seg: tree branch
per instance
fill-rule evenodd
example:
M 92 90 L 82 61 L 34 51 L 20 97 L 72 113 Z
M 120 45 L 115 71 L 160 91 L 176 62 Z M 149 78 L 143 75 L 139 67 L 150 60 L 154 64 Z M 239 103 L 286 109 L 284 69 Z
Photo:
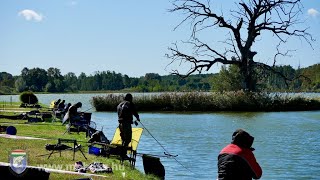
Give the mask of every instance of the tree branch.
M 301 23 L 299 17 L 302 13 L 302 6 L 300 0 L 241 0 L 237 5 L 238 10 L 231 12 L 231 20 L 226 19 L 227 16 L 219 15 L 210 8 L 210 0 L 205 3 L 199 0 L 175 0 L 173 3 L 173 9 L 169 10 L 171 12 L 178 12 L 184 14 L 185 18 L 181 21 L 175 29 L 183 24 L 189 22 L 192 29 L 191 37 L 187 43 L 193 47 L 192 52 L 183 52 L 179 50 L 176 43 L 174 48 L 169 48 L 170 54 L 165 55 L 172 60 L 170 64 L 177 62 L 181 65 L 183 63 L 191 63 L 190 68 L 185 75 L 181 75 L 178 70 L 174 70 L 172 74 L 174 74 L 185 77 L 195 72 L 201 73 L 204 70 L 208 71 L 215 63 L 230 64 L 234 64 L 238 66 L 244 78 L 245 89 L 254 90 L 256 81 L 254 68 L 260 67 L 279 75 L 287 81 L 290 79 L 273 69 L 279 56 L 288 56 L 292 50 L 280 51 L 280 44 L 285 44 L 290 37 L 302 39 L 312 47 L 313 37 L 308 32 L 308 28 L 297 28 L 297 24 Z M 257 53 L 251 49 L 256 40 L 263 32 L 269 32 L 275 36 L 279 43 L 276 47 L 272 66 L 259 62 L 254 62 L 254 57 Z M 199 38 L 198 33 L 203 29 L 215 28 L 227 30 L 231 37 L 223 41 L 226 46 L 221 50 L 213 47 L 211 43 L 202 42 Z
M 174 70 L 171 74 L 178 75 L 182 77 L 186 77 L 193 73 L 197 71 L 197 72 L 201 73 L 203 70 L 208 71 L 209 71 L 213 64 L 219 63 L 226 64 L 238 64 L 238 66 L 240 62 L 236 60 L 231 60 L 227 59 L 224 55 L 211 48 L 206 44 L 198 42 L 201 44 L 194 44 L 197 48 L 196 52 L 197 51 L 198 51 L 203 48 L 204 48 L 213 53 L 218 57 L 213 56 L 209 56 L 212 58 L 210 59 L 199 59 L 193 56 L 185 54 L 179 51 L 177 46 L 175 43 L 175 48 L 169 48 L 170 53 L 172 54 L 166 54 L 166 57 L 172 60 L 170 64 L 174 63 L 174 62 L 178 61 L 180 62 L 179 66 L 183 62 L 188 62 L 192 64 L 192 66 L 188 72 L 184 75 L 180 74 L 178 70 Z

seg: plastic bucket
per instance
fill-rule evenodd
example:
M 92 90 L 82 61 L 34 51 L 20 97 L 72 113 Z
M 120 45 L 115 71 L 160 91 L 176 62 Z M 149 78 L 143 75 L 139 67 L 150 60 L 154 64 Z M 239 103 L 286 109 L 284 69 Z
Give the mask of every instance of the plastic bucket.
M 89 148 L 89 154 L 100 155 L 100 148 L 99 148 L 92 146 L 90 147 Z

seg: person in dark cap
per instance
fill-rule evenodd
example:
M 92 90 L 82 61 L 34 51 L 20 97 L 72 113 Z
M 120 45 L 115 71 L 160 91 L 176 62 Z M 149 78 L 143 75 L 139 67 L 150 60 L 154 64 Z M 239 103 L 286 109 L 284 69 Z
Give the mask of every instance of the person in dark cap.
M 58 100 L 54 102 L 54 107 L 52 108 L 57 109 L 59 104 L 61 101 L 61 99 L 58 99 Z
M 79 113 L 78 112 L 78 108 L 81 108 L 82 107 L 82 103 L 80 102 L 79 102 L 75 104 L 70 107 L 68 111 L 69 112 L 69 116 L 70 120 L 75 122 L 76 121 L 80 120 L 81 118 Z
M 78 112 L 78 108 L 81 108 L 82 107 L 82 103 L 80 102 L 79 102 L 75 104 L 71 106 L 70 106 L 62 122 L 63 125 L 68 119 L 71 122 L 69 123 L 73 123 L 77 121 L 81 120 L 81 117 L 79 113 Z
M 132 132 L 133 116 L 135 116 L 136 120 L 139 121 L 140 121 L 139 115 L 138 114 L 134 103 L 133 102 L 133 98 L 131 94 L 129 93 L 127 94 L 126 94 L 123 101 L 117 106 L 118 120 L 119 124 L 120 134 L 122 141 L 122 145 L 125 147 L 127 147 L 131 141 L 132 137 Z M 121 155 L 125 157 L 126 155 L 126 151 Z M 137 125 L 137 123 L 135 120 L 135 125 Z
M 62 100 L 58 105 L 58 109 L 59 111 L 63 111 L 65 107 L 65 100 Z
M 252 146 L 254 139 L 250 134 L 242 129 L 237 129 L 232 136 L 232 142 L 224 148 L 221 151 L 218 156 L 218 179 L 221 180 L 235 180 L 233 179 L 246 180 L 259 179 L 262 175 L 262 170 L 255 157 L 253 153 L 254 149 Z
M 64 110 L 63 110 L 65 113 L 68 112 L 69 108 L 71 107 L 71 103 L 68 103 L 64 108 Z

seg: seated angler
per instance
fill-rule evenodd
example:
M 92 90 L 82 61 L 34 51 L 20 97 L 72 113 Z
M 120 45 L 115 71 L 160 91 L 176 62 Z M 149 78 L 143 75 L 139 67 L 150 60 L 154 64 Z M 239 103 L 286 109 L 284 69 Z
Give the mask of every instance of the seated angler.
M 61 99 L 58 99 L 58 100 L 54 102 L 54 104 L 53 109 L 56 110 L 57 109 L 59 104 L 61 101 Z
M 68 111 L 64 117 L 62 121 L 62 124 L 65 124 L 68 119 L 71 124 L 73 124 L 73 123 L 81 121 L 83 119 L 81 115 L 78 111 L 79 110 L 77 109 L 82 107 L 82 103 L 80 102 L 77 103 L 69 107 Z
M 68 110 L 68 112 L 70 123 L 73 123 L 81 120 L 82 119 L 81 114 L 77 111 L 79 110 L 77 109 L 82 107 L 82 103 L 80 102 L 77 103 L 71 106 Z
M 65 100 L 62 100 L 58 105 L 58 109 L 59 111 L 63 111 L 65 106 Z
M 238 129 L 233 133 L 232 138 L 232 143 L 223 148 L 218 157 L 218 180 L 230 180 L 237 179 L 246 180 L 257 179 L 261 178 L 262 174 L 262 170 L 255 157 L 253 153 L 254 149 L 252 146 L 254 139 L 251 135 L 242 129 Z

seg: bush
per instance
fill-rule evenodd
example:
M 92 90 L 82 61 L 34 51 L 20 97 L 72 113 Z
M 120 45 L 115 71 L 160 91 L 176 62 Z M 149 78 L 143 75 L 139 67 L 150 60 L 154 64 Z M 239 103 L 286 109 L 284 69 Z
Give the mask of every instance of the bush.
M 272 94 L 260 92 L 260 93 L 240 91 L 231 91 L 229 92 L 217 92 L 209 93 L 197 92 L 175 93 L 162 93 L 150 95 L 135 96 L 133 100 L 139 111 L 196 111 L 205 112 L 228 111 L 258 111 L 262 112 L 275 111 L 291 111 L 314 110 L 320 110 L 320 101 L 316 99 L 309 99 L 302 96 L 294 97 L 293 95 L 277 94 Z M 103 96 L 93 97 L 93 105 L 97 111 L 116 111 L 117 106 L 123 99 L 123 95 L 108 94 L 107 96 Z
M 116 111 L 117 106 L 123 99 L 123 97 L 111 94 L 106 95 L 108 96 L 101 96 L 93 97 L 92 101 L 92 105 L 94 106 L 97 111 Z
M 32 92 L 24 92 L 20 94 L 20 100 L 22 103 L 31 104 L 36 104 L 38 103 L 38 99 L 34 93 Z

